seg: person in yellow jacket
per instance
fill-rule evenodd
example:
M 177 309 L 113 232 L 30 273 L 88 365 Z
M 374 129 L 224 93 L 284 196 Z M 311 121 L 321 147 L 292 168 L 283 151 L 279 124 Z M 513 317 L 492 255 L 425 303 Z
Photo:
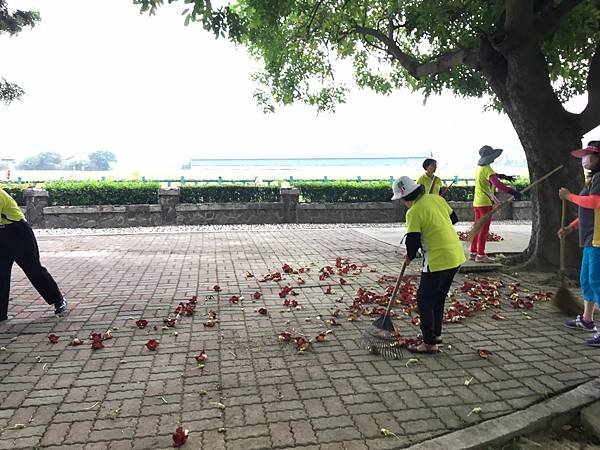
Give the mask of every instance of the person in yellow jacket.
M 440 178 L 435 175 L 437 168 L 437 161 L 430 158 L 426 158 L 423 163 L 422 166 L 425 171 L 417 180 L 417 184 L 422 185 L 426 194 L 431 194 L 440 195 L 440 191 L 442 186 L 442 182 Z
M 502 183 L 501 179 L 510 181 L 514 181 L 514 177 L 509 175 L 497 174 L 491 166 L 491 163 L 500 156 L 503 151 L 502 149 L 495 149 L 485 144 L 479 151 L 479 157 L 475 178 L 475 185 L 473 205 L 475 222 L 486 214 L 491 211 L 495 202 L 495 188 L 503 192 L 511 194 L 515 200 L 519 200 L 521 195 L 517 190 Z M 471 242 L 470 255 L 470 259 L 482 263 L 491 263 L 495 261 L 492 257 L 488 256 L 485 251 L 488 235 L 491 223 L 491 217 Z
M 55 315 L 61 315 L 67 312 L 67 303 L 50 273 L 40 264 L 38 245 L 32 229 L 26 221 L 23 213 L 15 201 L 4 189 L 0 188 L 0 322 L 8 320 L 8 314 L 11 274 L 13 263 L 17 264 L 23 271 L 32 284 L 48 304 L 54 306 Z
M 460 267 L 466 260 L 462 246 L 453 225 L 458 221 L 456 214 L 441 196 L 433 194 L 426 194 L 424 187 L 404 175 L 394 182 L 392 200 L 400 200 L 408 209 L 406 216 L 406 259 L 409 264 L 415 257 L 420 248 L 423 252 L 423 267 L 417 297 L 422 341 L 407 348 L 411 351 L 418 353 L 438 353 L 437 345 L 442 343 L 442 328 L 445 300 L 454 278 Z

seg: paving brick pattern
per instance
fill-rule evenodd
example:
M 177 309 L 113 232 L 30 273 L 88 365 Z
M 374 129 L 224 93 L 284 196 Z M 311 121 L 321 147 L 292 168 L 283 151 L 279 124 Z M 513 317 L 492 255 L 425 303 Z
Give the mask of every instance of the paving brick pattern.
M 172 448 L 171 435 L 179 423 L 191 431 L 185 448 L 224 449 L 304 449 L 335 450 L 399 448 L 482 420 L 502 415 L 527 406 L 557 392 L 600 375 L 600 352 L 581 344 L 586 335 L 562 328 L 561 319 L 547 304 L 538 304 L 526 315 L 503 302 L 504 321 L 493 321 L 489 310 L 446 328 L 443 354 L 419 357 L 419 363 L 407 364 L 408 359 L 388 361 L 362 351 L 356 339 L 372 318 L 350 323 L 342 314 L 339 327 L 324 324 L 332 309 L 351 303 L 357 286 L 381 290 L 376 279 L 397 270 L 400 262 L 392 247 L 354 231 L 334 229 L 97 236 L 40 237 L 42 259 L 59 283 L 74 310 L 65 318 L 55 319 L 18 269 L 14 269 L 10 311 L 16 318 L 0 327 L 0 424 L 0 448 L 93 449 L 139 449 Z M 318 268 L 333 263 L 338 255 L 378 270 L 348 277 L 347 285 L 333 285 L 334 295 L 324 295 L 324 288 L 332 283 L 318 280 Z M 331 327 L 334 331 L 324 343 L 315 343 L 310 351 L 298 355 L 292 344 L 277 342 L 278 332 L 288 329 L 312 337 Z M 286 264 L 312 267 L 301 286 L 288 275 L 280 284 L 244 277 L 246 270 L 259 276 Z M 176 328 L 163 329 L 163 321 L 179 302 L 198 294 L 199 302 L 195 316 L 181 318 Z M 293 285 L 302 309 L 285 309 L 278 294 L 283 284 Z M 113 329 L 114 338 L 105 342 L 105 348 L 92 352 L 88 334 Z M 407 318 L 395 319 L 404 334 L 413 336 L 418 331 Z M 218 312 L 220 323 L 214 328 L 204 328 L 209 308 Z M 209 355 L 204 368 L 198 368 L 193 356 L 203 349 Z M 150 337 L 161 340 L 157 352 L 149 351 L 144 345 Z M 235 306 L 228 301 L 232 294 L 243 294 L 246 300 Z M 487 348 L 495 354 L 487 360 L 478 356 L 477 348 Z M 146 329 L 138 329 L 133 322 L 142 317 L 151 323 Z M 87 341 L 77 348 L 67 345 L 74 336 Z M 267 316 L 258 315 L 255 309 L 264 305 L 270 310 Z M 61 337 L 54 345 L 46 337 L 51 332 Z M 253 304 L 250 299 L 256 290 L 264 296 Z M 210 288 L 217 283 L 224 289 L 217 296 Z M 383 437 L 381 428 L 388 429 L 397 436 Z M 469 414 L 474 407 L 481 407 L 481 414 Z M 462 275 L 454 283 L 460 287 Z

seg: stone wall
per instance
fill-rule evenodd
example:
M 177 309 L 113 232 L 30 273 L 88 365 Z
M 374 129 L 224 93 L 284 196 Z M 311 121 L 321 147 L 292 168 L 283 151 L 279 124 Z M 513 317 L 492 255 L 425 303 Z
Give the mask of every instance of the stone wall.
M 175 225 L 266 224 L 291 223 L 383 223 L 404 222 L 406 210 L 399 201 L 391 202 L 307 204 L 299 203 L 300 190 L 296 188 L 281 188 L 281 201 L 270 203 L 231 203 L 179 204 L 179 188 L 160 189 L 158 205 L 81 206 L 49 206 L 48 192 L 37 189 L 28 189 L 23 192 L 27 205 L 23 208 L 29 221 L 34 227 L 47 228 L 97 228 Z M 509 203 L 495 214 L 496 220 L 531 220 L 531 204 L 527 201 Z M 473 221 L 473 211 L 471 202 L 448 202 L 456 213 L 460 221 Z

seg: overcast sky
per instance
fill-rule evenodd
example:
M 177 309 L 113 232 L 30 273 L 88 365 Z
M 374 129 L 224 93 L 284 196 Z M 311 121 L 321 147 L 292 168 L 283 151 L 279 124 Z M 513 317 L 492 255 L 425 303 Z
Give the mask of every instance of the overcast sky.
M 42 20 L 36 27 L 12 38 L 0 36 L 2 59 L 0 75 L 12 82 L 17 82 L 27 91 L 23 99 L 8 106 L 0 105 L 0 156 L 21 158 L 42 151 L 57 151 L 65 156 L 82 155 L 100 149 L 113 151 L 121 162 L 141 166 L 179 166 L 183 160 L 193 157 L 285 157 L 425 154 L 431 152 L 439 159 L 472 158 L 482 144 L 504 147 L 508 155 L 518 156 L 523 151 L 507 116 L 481 110 L 485 101 L 457 99 L 448 94 L 431 98 L 424 106 L 421 94 L 400 91 L 388 97 L 353 88 L 346 104 L 340 105 L 335 114 L 317 114 L 315 110 L 304 106 L 280 107 L 275 114 L 264 115 L 252 98 L 254 86 L 249 76 L 257 66 L 244 51 L 223 40 L 215 40 L 197 24 L 184 28 L 181 4 L 163 7 L 156 16 L 140 15 L 137 7 L 128 0 L 8 0 L 9 8 L 34 9 L 41 13 Z M 578 113 L 585 103 L 579 98 L 569 106 Z

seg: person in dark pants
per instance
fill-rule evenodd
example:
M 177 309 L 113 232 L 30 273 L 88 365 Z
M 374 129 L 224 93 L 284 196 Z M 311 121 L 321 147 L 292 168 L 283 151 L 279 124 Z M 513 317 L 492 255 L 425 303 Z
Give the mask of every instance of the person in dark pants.
M 408 209 L 406 216 L 406 246 L 407 252 L 406 259 L 408 263 L 414 259 L 419 249 L 423 250 L 423 267 L 417 295 L 417 302 L 420 318 L 420 326 L 422 334 L 422 342 L 407 347 L 409 351 L 419 353 L 438 353 L 437 345 L 442 343 L 442 328 L 445 300 L 455 275 L 460 267 L 466 260 L 462 246 L 453 225 L 459 220 L 448 204 L 440 195 L 424 194 L 424 188 L 408 177 L 401 177 L 393 183 L 394 195 L 391 200 L 399 199 Z
M 34 233 L 17 204 L 7 192 L 0 188 L 0 322 L 8 320 L 8 308 L 10 289 L 11 271 L 14 262 L 21 268 L 32 284 L 48 304 L 54 306 L 55 314 L 61 315 L 67 312 L 67 302 L 63 297 L 54 279 L 40 262 L 38 246 Z

